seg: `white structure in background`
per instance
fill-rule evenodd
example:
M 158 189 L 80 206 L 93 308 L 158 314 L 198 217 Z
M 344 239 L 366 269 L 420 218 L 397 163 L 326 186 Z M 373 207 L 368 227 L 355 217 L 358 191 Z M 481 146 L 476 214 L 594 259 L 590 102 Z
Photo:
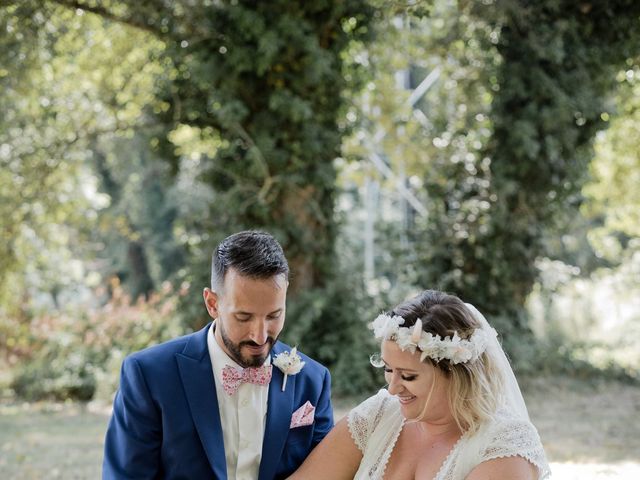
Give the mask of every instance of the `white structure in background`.
M 388 133 L 380 128 L 374 135 L 364 133 L 362 140 L 369 152 L 369 160 L 382 175 L 386 179 L 390 181 L 405 202 L 416 212 L 424 218 L 428 217 L 428 211 L 415 195 L 407 187 L 407 183 L 403 167 L 397 174 L 393 171 L 385 160 L 386 155 L 381 142 Z M 364 272 L 366 280 L 371 280 L 375 278 L 375 231 L 376 215 L 378 211 L 380 184 L 368 175 L 365 179 L 365 187 L 364 204 L 366 215 L 364 232 Z M 412 109 L 413 117 L 424 126 L 427 120 L 423 112 L 415 108 L 416 104 L 437 81 L 441 73 L 440 67 L 435 67 L 412 92 L 407 100 L 407 106 Z M 410 88 L 409 70 L 404 70 L 396 73 L 396 81 L 399 87 L 406 89 Z

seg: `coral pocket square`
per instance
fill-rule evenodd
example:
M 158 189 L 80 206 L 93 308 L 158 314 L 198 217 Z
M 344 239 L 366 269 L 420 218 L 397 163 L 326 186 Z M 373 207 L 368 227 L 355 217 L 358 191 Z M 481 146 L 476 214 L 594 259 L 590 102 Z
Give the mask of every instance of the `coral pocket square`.
M 292 414 L 290 429 L 299 427 L 306 426 L 313 424 L 315 411 L 315 407 L 308 401 L 298 409 Z

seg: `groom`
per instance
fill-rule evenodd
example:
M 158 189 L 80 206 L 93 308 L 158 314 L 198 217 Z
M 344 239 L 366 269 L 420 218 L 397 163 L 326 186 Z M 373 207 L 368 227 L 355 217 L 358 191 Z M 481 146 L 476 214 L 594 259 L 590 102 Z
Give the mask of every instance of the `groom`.
M 288 264 L 281 247 L 271 235 L 262 232 L 244 231 L 226 238 L 215 250 L 212 262 L 211 289 L 205 288 L 203 293 L 205 305 L 214 322 L 197 332 L 138 352 L 126 358 L 122 365 L 120 387 L 114 401 L 112 417 L 106 434 L 103 479 L 208 479 L 267 480 L 283 478 L 295 470 L 333 426 L 333 416 L 330 398 L 330 377 L 327 369 L 308 357 L 291 352 L 291 348 L 277 340 L 285 321 L 285 305 L 288 282 Z M 286 375 L 273 363 L 279 365 L 284 358 L 304 361 L 300 373 L 284 368 L 290 374 Z

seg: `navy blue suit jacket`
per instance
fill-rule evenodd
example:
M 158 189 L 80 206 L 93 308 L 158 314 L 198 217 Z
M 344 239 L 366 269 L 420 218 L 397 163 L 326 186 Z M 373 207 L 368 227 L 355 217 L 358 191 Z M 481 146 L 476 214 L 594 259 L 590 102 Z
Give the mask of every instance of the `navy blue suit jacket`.
M 227 479 L 224 447 L 215 385 L 207 343 L 208 324 L 202 330 L 141 351 L 127 357 L 122 365 L 120 386 L 114 401 L 113 412 L 106 435 L 103 469 L 103 479 Z M 283 373 L 274 367 L 268 395 L 268 408 L 259 475 L 259 480 L 283 479 L 294 471 L 333 426 L 333 415 L 330 397 L 330 377 L 328 369 L 301 353 L 306 364 L 300 373 L 288 377 L 285 392 L 281 391 Z M 308 426 L 289 429 L 292 413 L 308 401 L 316 407 L 314 424 Z M 272 355 L 291 349 L 286 345 L 278 341 L 272 351 Z

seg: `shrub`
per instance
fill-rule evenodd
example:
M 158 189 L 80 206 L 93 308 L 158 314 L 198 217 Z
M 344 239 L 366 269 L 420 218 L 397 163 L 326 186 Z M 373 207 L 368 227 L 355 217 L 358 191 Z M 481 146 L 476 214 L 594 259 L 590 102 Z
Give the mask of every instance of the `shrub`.
M 176 307 L 179 297 L 186 293 L 186 286 L 176 293 L 169 283 L 164 284 L 161 291 L 153 294 L 147 299 L 141 298 L 134 302 L 123 291 L 118 283 L 114 281 L 110 300 L 100 308 L 77 312 L 57 312 L 34 317 L 30 323 L 30 353 L 15 368 L 11 385 L 16 395 L 28 400 L 52 399 L 57 400 L 90 400 L 98 395 L 101 399 L 110 400 L 117 387 L 120 363 L 127 354 L 184 333 L 176 314 Z

